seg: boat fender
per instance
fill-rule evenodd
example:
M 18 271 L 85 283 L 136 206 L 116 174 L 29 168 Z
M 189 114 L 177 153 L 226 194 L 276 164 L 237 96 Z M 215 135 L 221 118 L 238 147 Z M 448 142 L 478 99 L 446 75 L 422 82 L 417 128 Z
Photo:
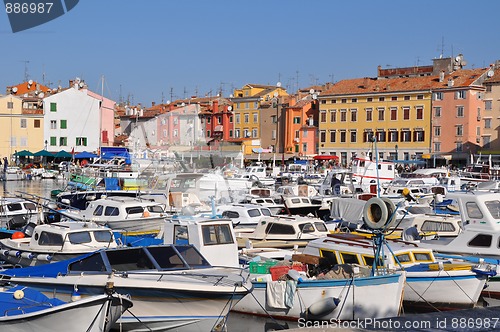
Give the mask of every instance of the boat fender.
M 22 258 L 31 259 L 32 259 L 36 256 L 32 253 L 28 252 L 22 252 L 21 255 Z
M 12 257 L 20 257 L 21 253 L 22 252 L 16 251 L 8 251 L 8 255 Z
M 11 238 L 14 239 L 21 239 L 25 237 L 25 234 L 22 232 L 17 231 L 19 232 L 14 232 Z
M 363 210 L 363 219 L 366 226 L 371 229 L 379 229 L 383 228 L 387 221 L 389 216 L 387 206 L 385 201 L 378 197 L 371 197 L 365 204 Z
M 24 298 L 24 291 L 22 290 L 16 290 L 13 295 L 13 296 L 16 300 L 20 300 Z
M 49 261 L 53 259 L 52 258 L 53 256 L 46 254 L 38 254 L 36 257 L 37 260 L 45 261 Z
M 3 256 L 9 256 L 9 251 L 7 250 L 5 250 L 2 252 Z
M 81 296 L 79 292 L 78 293 L 78 289 L 75 285 L 74 290 L 71 295 L 71 302 L 77 301 L 81 299 Z
M 340 298 L 331 297 L 326 298 L 314 303 L 306 309 L 305 314 L 305 319 L 312 319 L 322 317 L 329 314 L 334 311 L 340 302 Z

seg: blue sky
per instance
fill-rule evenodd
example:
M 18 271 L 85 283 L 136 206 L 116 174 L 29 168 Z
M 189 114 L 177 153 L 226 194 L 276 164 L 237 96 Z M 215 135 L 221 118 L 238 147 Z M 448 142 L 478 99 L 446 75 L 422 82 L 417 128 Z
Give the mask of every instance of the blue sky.
M 275 84 L 279 81 L 291 92 L 310 85 L 350 78 L 376 76 L 378 64 L 384 67 L 428 65 L 443 52 L 444 57 L 463 53 L 469 69 L 486 66 L 500 58 L 499 28 L 495 15 L 500 8 L 500 0 L 475 1 L 387 0 L 383 1 L 281 0 L 230 1 L 226 0 L 81 0 L 73 10 L 47 24 L 12 34 L 6 13 L 0 13 L 0 37 L 3 45 L 0 66 L 0 93 L 4 93 L 5 87 L 24 81 L 26 67 L 30 79 L 48 84 L 52 87 L 67 86 L 69 80 L 78 77 L 84 79 L 92 91 L 101 92 L 101 77 L 105 76 L 104 95 L 119 102 L 120 98 L 145 105 L 170 100 L 184 97 L 214 95 L 222 88 L 224 96 L 248 83 Z

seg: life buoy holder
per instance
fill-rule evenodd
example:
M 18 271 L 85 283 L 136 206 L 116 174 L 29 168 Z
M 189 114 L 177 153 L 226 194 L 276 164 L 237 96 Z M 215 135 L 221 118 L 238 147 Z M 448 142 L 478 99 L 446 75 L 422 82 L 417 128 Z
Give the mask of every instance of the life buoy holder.
M 395 219 L 395 214 L 396 208 L 393 202 L 389 198 L 385 198 L 373 197 L 368 200 L 365 205 L 363 209 L 363 217 L 365 225 L 369 228 L 375 230 L 390 226 L 394 223 Z

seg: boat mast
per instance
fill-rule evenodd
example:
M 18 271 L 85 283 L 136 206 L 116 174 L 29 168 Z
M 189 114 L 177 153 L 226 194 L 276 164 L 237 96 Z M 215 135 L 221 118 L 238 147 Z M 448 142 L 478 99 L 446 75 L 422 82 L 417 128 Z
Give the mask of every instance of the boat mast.
M 104 96 L 104 75 L 102 75 L 101 80 L 101 100 L 99 108 L 99 138 L 98 142 L 99 142 L 98 148 L 99 154 L 98 152 L 99 158 L 100 160 L 101 156 L 102 138 L 102 116 L 103 116 L 102 112 L 104 99 L 103 94 Z

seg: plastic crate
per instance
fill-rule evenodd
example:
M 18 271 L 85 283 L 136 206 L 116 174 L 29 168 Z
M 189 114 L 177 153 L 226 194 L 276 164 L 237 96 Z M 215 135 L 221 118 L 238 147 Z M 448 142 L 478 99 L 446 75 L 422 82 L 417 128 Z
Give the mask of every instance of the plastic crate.
M 307 271 L 307 264 L 295 263 L 290 267 L 291 266 L 274 266 L 269 268 L 269 272 L 271 273 L 272 280 L 275 281 L 279 279 L 286 274 L 287 274 L 290 269 L 295 269 L 293 270 L 305 272 Z
M 249 272 L 255 274 L 265 274 L 269 273 L 269 269 L 278 263 L 278 261 L 274 261 L 268 260 L 269 261 L 251 262 L 249 264 Z

